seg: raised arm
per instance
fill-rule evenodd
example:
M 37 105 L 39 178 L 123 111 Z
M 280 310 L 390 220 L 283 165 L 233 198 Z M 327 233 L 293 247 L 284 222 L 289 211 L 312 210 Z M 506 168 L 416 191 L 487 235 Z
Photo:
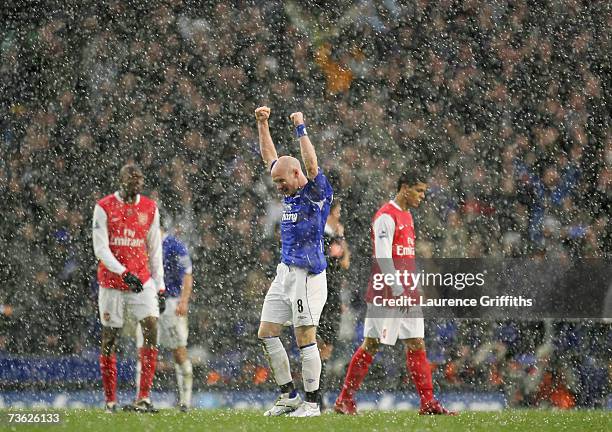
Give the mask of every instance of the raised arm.
M 301 112 L 295 112 L 290 115 L 296 130 L 296 134 L 299 139 L 302 158 L 305 166 L 308 179 L 312 180 L 318 175 L 318 163 L 315 150 L 306 132 L 303 115 Z
M 270 114 L 270 108 L 266 106 L 262 106 L 255 110 L 255 116 L 256 116 L 261 154 L 268 171 L 270 171 L 273 162 L 279 158 L 273 143 L 269 128 L 268 121 Z

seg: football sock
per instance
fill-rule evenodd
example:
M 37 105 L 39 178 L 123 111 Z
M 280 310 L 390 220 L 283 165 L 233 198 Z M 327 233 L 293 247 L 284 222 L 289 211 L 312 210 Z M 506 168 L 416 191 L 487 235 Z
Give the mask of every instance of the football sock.
M 305 392 L 305 400 L 306 402 L 315 403 L 321 406 L 321 396 L 320 391 L 318 388 L 317 390 L 310 392 Z
M 272 373 L 277 384 L 280 386 L 283 393 L 288 393 L 282 390 L 284 386 L 290 383 L 293 387 L 288 356 L 284 347 L 279 337 L 270 337 L 261 339 L 264 351 L 269 363 Z
M 294 398 L 297 394 L 293 381 L 292 381 L 288 383 L 280 386 L 281 393 L 288 393 L 290 398 Z
M 157 348 L 151 347 L 142 347 L 139 351 L 140 361 L 142 366 L 141 370 L 139 391 L 137 399 L 149 398 L 155 372 L 158 351 Z
M 358 390 L 366 375 L 373 360 L 372 356 L 360 346 L 354 354 L 350 362 L 343 387 L 338 399 L 351 399 L 356 391 Z
M 103 385 L 105 396 L 105 402 L 116 402 L 117 373 L 116 354 L 109 355 L 111 356 L 100 355 L 99 359 Z
M 135 380 L 135 384 L 136 392 L 138 393 L 140 386 L 142 364 L 139 358 L 136 364 Z
M 302 373 L 304 389 L 306 396 L 306 400 L 309 402 L 318 402 L 318 398 L 321 369 L 321 360 L 319 350 L 316 343 L 313 343 L 308 345 L 301 347 Z
M 177 383 L 179 394 L 179 403 L 185 405 L 189 407 L 191 403 L 192 390 L 193 382 L 193 371 L 192 364 L 190 359 L 186 359 L 182 364 L 175 363 L 175 368 Z
M 426 351 L 422 349 L 417 351 L 407 350 L 406 357 L 407 368 L 411 375 L 411 376 L 421 400 L 421 405 L 425 404 L 433 399 L 433 386 L 432 381 L 431 368 L 426 356 Z

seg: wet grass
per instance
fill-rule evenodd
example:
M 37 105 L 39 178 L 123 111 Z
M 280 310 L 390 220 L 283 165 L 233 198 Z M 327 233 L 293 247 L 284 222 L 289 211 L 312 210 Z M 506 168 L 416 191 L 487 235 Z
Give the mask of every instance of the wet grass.
M 187 413 L 181 413 L 174 410 L 162 410 L 157 414 L 118 413 L 113 415 L 106 414 L 101 410 L 89 409 L 75 410 L 44 410 L 39 413 L 59 413 L 61 420 L 60 424 L 29 423 L 25 424 L 9 423 L 8 414 L 23 411 L 0 409 L 0 430 L 31 431 L 82 431 L 86 432 L 155 431 L 185 432 L 190 431 L 206 432 L 213 431 L 231 432 L 237 431 L 273 432 L 280 431 L 311 432 L 406 431 L 416 432 L 443 431 L 495 432 L 500 431 L 541 432 L 576 431 L 612 431 L 612 411 L 590 410 L 561 411 L 547 410 L 508 410 L 497 412 L 464 412 L 456 417 L 421 417 L 414 411 L 365 412 L 357 416 L 347 417 L 329 413 L 317 418 L 264 418 L 259 411 L 213 410 L 193 410 Z

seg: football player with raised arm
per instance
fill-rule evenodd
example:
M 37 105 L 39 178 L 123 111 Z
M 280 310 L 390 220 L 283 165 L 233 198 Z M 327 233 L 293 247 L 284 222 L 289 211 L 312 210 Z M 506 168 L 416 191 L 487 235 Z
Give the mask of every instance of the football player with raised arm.
M 288 415 L 296 417 L 320 416 L 319 393 L 321 361 L 316 338 L 317 325 L 327 297 L 326 269 L 327 265 L 324 252 L 323 234 L 333 197 L 332 187 L 319 167 L 315 150 L 307 134 L 302 112 L 291 114 L 306 173 L 304 173 L 298 159 L 290 156 L 278 157 L 269 129 L 270 108 L 263 106 L 255 110 L 258 130 L 261 155 L 277 189 L 284 197 L 283 202 L 284 206 L 281 223 L 281 262 L 277 267 L 276 276 L 265 296 L 258 335 L 281 393 L 276 402 L 264 415 L 271 416 Z M 286 322 L 292 322 L 296 338 L 301 352 L 302 374 L 305 397 L 303 401 L 294 386 L 287 353 L 279 337 L 283 326 Z

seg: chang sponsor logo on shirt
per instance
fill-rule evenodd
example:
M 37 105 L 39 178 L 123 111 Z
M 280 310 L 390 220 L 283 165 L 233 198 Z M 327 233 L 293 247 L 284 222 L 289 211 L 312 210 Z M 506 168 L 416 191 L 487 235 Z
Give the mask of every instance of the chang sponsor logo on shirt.
M 296 212 L 283 212 L 282 218 L 282 222 L 287 222 L 296 223 L 298 219 L 298 213 Z

